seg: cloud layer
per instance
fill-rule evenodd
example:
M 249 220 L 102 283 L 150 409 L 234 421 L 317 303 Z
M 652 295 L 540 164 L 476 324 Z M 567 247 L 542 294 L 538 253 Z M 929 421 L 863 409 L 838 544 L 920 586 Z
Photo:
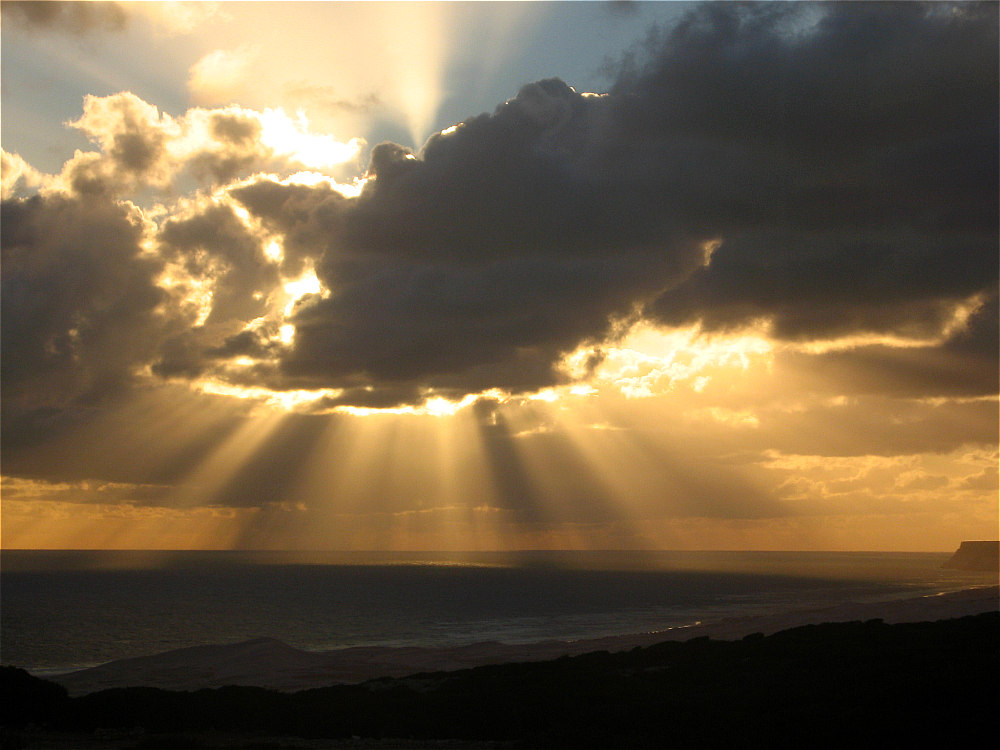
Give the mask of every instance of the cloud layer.
M 417 158 L 389 143 L 373 150 L 370 181 L 357 200 L 271 187 L 246 188 L 234 195 L 278 231 L 314 230 L 318 275 L 334 295 L 301 308 L 295 345 L 282 359 L 284 372 L 334 386 L 358 384 L 472 390 L 492 386 L 529 390 L 559 381 L 555 365 L 567 350 L 611 336 L 614 321 L 638 314 L 671 324 L 699 322 L 706 328 L 736 328 L 765 318 L 778 338 L 808 340 L 879 334 L 916 340 L 942 338 L 964 304 L 978 327 L 996 293 L 997 96 L 995 7 L 831 6 L 816 20 L 813 8 L 707 5 L 649 45 L 606 97 L 584 97 L 556 79 L 529 85 L 491 115 L 476 117 L 428 141 Z
M 494 388 L 525 393 L 568 380 L 561 361 L 574 349 L 611 343 L 636 320 L 727 330 L 764 324 L 771 336 L 794 342 L 886 337 L 936 346 L 945 341 L 956 369 L 967 355 L 976 374 L 996 364 L 973 355 L 995 348 L 997 155 L 996 5 L 915 5 L 745 6 L 705 4 L 625 58 L 607 95 L 580 94 L 556 78 L 532 83 L 491 113 L 473 117 L 431 138 L 417 155 L 389 142 L 373 148 L 363 189 L 345 190 L 328 179 L 284 180 L 289 166 L 356 159 L 360 144 L 338 144 L 279 112 L 200 108 L 173 119 L 132 94 L 88 98 L 77 127 L 101 148 L 77 154 L 39 197 L 4 204 L 4 366 L 12 385 L 78 376 L 80 394 L 147 364 L 160 377 L 216 377 L 246 386 L 337 389 L 326 404 L 385 405 L 420 402 L 431 392 L 453 397 Z M 174 206 L 155 224 L 120 202 L 138 191 L 183 191 L 194 179 L 213 189 Z M 283 285 L 313 268 L 321 288 L 280 312 Z M 16 155 L 5 155 L 12 191 L 41 181 Z M 56 300 L 38 300 L 42 287 L 73 290 Z M 37 229 L 58 216 L 61 230 L 51 236 Z M 252 367 L 226 367 L 237 357 Z

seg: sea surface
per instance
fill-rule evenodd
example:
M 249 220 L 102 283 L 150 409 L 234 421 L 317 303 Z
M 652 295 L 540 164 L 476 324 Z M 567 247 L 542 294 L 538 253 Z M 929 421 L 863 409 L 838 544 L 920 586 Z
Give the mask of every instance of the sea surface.
M 521 643 L 552 639 L 567 640 L 660 631 L 734 615 L 765 614 L 844 603 L 880 601 L 953 591 L 997 582 L 997 574 L 942 570 L 947 553 L 673 552 L 374 553 L 1 551 L 0 556 L 0 661 L 45 676 L 121 659 L 196 645 L 234 643 L 264 636 L 307 650 L 327 650 L 353 646 L 446 646 L 488 641 Z

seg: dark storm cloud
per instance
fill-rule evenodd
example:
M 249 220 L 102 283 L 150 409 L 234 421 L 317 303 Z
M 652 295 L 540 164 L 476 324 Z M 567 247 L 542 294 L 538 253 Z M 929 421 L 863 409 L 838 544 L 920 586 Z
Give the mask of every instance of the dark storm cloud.
M 333 296 L 314 300 L 297 312 L 295 346 L 283 363 L 287 373 L 342 387 L 366 383 L 474 390 L 496 386 L 528 391 L 560 380 L 552 365 L 580 342 L 609 335 L 612 318 L 631 315 L 635 302 L 679 281 L 704 259 L 699 239 L 674 233 L 668 217 L 625 205 L 626 197 L 609 193 L 602 175 L 589 174 L 585 144 L 604 107 L 600 99 L 582 97 L 560 81 L 551 80 L 529 85 L 494 114 L 471 119 L 454 132 L 428 141 L 418 159 L 400 146 L 385 143 L 373 149 L 369 181 L 359 199 L 343 199 L 329 191 L 262 184 L 232 193 L 273 228 L 289 232 L 296 255 L 321 253 L 316 271 Z
M 294 266 L 311 257 L 331 297 L 314 297 L 297 311 L 295 345 L 280 362 L 287 376 L 325 386 L 476 390 L 492 386 L 527 391 L 561 381 L 555 365 L 563 353 L 613 334 L 613 321 L 641 315 L 672 324 L 699 322 L 708 329 L 729 328 L 768 318 L 777 337 L 803 341 L 866 333 L 929 339 L 947 329 L 956 305 L 977 294 L 988 303 L 996 295 L 997 113 L 997 9 L 995 5 L 832 4 L 746 5 L 702 4 L 623 62 L 617 83 L 606 97 L 583 96 L 555 78 L 529 85 L 491 114 L 471 118 L 450 133 L 433 136 L 416 156 L 396 144 L 382 144 L 371 152 L 370 179 L 359 198 L 345 198 L 328 189 L 260 182 L 232 194 L 286 240 L 286 262 Z M 706 266 L 703 242 L 722 240 Z
M 996 231 L 998 98 L 996 5 L 851 4 L 823 5 L 823 16 L 809 31 L 797 29 L 817 6 L 706 6 L 668 33 L 645 66 L 635 66 L 612 92 L 635 103 L 621 110 L 620 132 L 644 145 L 632 156 L 686 167 L 687 180 L 664 187 L 668 193 L 686 192 L 674 205 L 687 216 L 712 223 L 724 240 L 709 266 L 698 270 L 683 287 L 664 294 L 649 310 L 670 324 L 700 320 L 710 328 L 738 325 L 756 317 L 772 317 L 778 337 L 811 338 L 859 331 L 913 334 L 939 329 L 948 305 L 977 293 L 994 294 L 997 275 Z
M 303 271 L 303 261 L 321 256 L 331 241 L 335 228 L 340 225 L 349 200 L 327 186 L 284 185 L 268 180 L 260 180 L 250 185 L 233 189 L 229 193 L 265 223 L 269 229 L 283 236 L 283 252 L 282 270 L 287 276 L 297 276 Z
M 167 295 L 153 282 L 162 265 L 143 255 L 139 244 L 143 230 L 125 207 L 100 198 L 37 197 L 22 201 L 5 201 L 2 205 L 2 373 L 4 401 L 29 408 L 61 405 L 74 402 L 98 402 L 122 389 L 132 380 L 134 366 L 144 363 L 156 348 L 163 323 L 155 311 Z
M 228 192 L 282 242 L 280 264 L 264 255 L 265 234 L 240 219 L 224 201 L 205 202 L 163 222 L 156 237 L 160 262 L 139 252 L 140 229 L 107 198 L 126 184 L 168 183 L 174 169 L 159 111 L 130 94 L 89 99 L 78 126 L 102 144 L 104 154 L 78 154 L 65 172 L 78 197 L 12 202 L 4 207 L 4 394 L 35 394 L 66 402 L 113 390 L 146 363 L 161 377 L 195 378 L 237 356 L 259 360 L 238 374 L 241 384 L 285 388 L 340 388 L 324 405 L 393 406 L 421 401 L 430 390 L 452 397 L 496 387 L 524 393 L 565 380 L 557 365 L 566 352 L 613 337 L 639 317 L 713 330 L 769 319 L 774 336 L 798 342 L 874 333 L 934 342 L 953 327 L 956 306 L 977 297 L 982 305 L 969 330 L 940 345 L 905 350 L 886 347 L 824 354 L 822 363 L 847 373 L 867 370 L 857 390 L 874 393 L 890 378 L 906 395 L 975 395 L 995 391 L 997 247 L 997 5 L 769 4 L 696 5 L 680 22 L 656 34 L 619 66 L 617 82 L 606 96 L 583 96 L 556 78 L 528 84 L 510 101 L 429 140 L 417 155 L 393 143 L 372 149 L 368 181 L 359 197 L 346 197 L 330 187 L 286 184 L 262 177 Z M 264 161 L 258 121 L 236 109 L 211 113 L 206 125 L 213 147 L 188 156 L 185 166 L 223 181 Z M 174 262 L 211 291 L 211 313 L 196 327 L 193 313 L 152 314 L 164 294 L 152 282 L 164 261 Z M 304 296 L 293 312 L 295 340 L 285 347 L 270 329 L 243 330 L 274 307 L 283 279 L 295 278 L 311 264 L 329 294 Z
M 995 394 L 1000 377 L 1000 362 L 998 358 L 998 322 L 1000 311 L 995 297 L 973 316 L 967 329 L 940 346 L 895 347 L 884 345 L 875 345 L 853 350 L 832 351 L 820 354 L 784 352 L 777 355 L 778 376 L 791 388 L 802 388 L 812 392 L 826 392 L 832 394 L 884 395 L 911 398 L 941 397 L 966 398 Z
M 956 305 L 978 292 L 992 297 L 997 271 L 995 244 L 986 232 L 917 233 L 900 224 L 895 232 L 836 229 L 826 232 L 741 233 L 721 244 L 708 267 L 699 269 L 683 286 L 664 295 L 649 309 L 664 321 L 677 324 L 698 320 L 709 329 L 733 327 L 764 316 L 773 319 L 772 334 L 782 339 L 803 340 L 844 336 L 859 333 L 897 334 L 914 338 L 931 338 L 943 330 L 952 319 Z
M 77 34 L 81 34 L 93 31 L 122 31 L 128 23 L 128 13 L 121 4 L 114 2 L 65 2 L 53 1 L 41 2 L 35 1 L 25 2 L 5 0 L 1 5 L 3 22 L 31 29 L 50 29 Z
M 272 356 L 275 345 L 259 327 L 232 333 L 241 326 L 231 320 L 223 323 L 201 325 L 181 330 L 166 339 L 158 352 L 158 357 L 151 367 L 153 373 L 163 378 L 195 379 L 211 370 L 218 362 L 240 357 L 266 359 Z M 265 363 L 253 368 L 245 368 L 241 377 L 227 378 L 233 384 L 268 387 L 268 370 L 274 368 Z
M 57 443 L 54 452 L 32 450 L 74 430 L 129 394 L 139 381 L 139 371 L 154 355 L 170 328 L 168 295 L 154 283 L 163 265 L 144 254 L 140 245 L 143 228 L 127 208 L 100 197 L 37 196 L 31 199 L 5 201 L 2 205 L 2 288 L 0 292 L 0 380 L 2 387 L 3 457 L 5 473 L 18 473 L 24 463 L 42 455 L 41 465 L 27 471 L 42 476 L 60 471 L 66 458 Z M 87 442 L 83 451 L 91 464 L 105 456 L 112 465 L 129 452 L 113 453 L 103 436 Z M 87 472 L 78 478 L 99 476 Z

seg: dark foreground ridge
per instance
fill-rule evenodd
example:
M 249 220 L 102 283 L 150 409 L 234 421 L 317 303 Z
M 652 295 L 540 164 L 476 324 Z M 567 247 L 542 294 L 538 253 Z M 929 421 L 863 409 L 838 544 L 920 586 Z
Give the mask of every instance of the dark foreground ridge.
M 115 688 L 70 699 L 64 688 L 11 666 L 0 669 L 0 707 L 5 748 L 235 748 L 380 747 L 643 748 L 868 747 L 905 744 L 982 747 L 1000 733 L 1000 613 L 993 612 L 950 620 L 889 625 L 880 620 L 803 626 L 768 636 L 755 634 L 738 641 L 695 640 L 663 643 L 620 653 L 597 652 L 550 661 L 500 665 L 284 693 L 251 687 L 229 687 L 182 692 L 148 688 Z

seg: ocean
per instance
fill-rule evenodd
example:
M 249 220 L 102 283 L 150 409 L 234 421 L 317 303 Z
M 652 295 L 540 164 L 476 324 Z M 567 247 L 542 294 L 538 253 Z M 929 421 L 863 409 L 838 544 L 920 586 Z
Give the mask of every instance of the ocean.
M 305 650 L 327 650 L 355 646 L 446 646 L 488 641 L 522 643 L 552 639 L 568 640 L 657 631 L 733 615 L 765 614 L 844 603 L 879 601 L 953 591 L 997 582 L 997 574 L 945 570 L 941 566 L 951 555 L 936 553 L 646 552 L 397 553 L 4 551 L 0 552 L 0 662 L 48 676 L 120 659 L 197 645 L 232 643 L 268 636 Z

